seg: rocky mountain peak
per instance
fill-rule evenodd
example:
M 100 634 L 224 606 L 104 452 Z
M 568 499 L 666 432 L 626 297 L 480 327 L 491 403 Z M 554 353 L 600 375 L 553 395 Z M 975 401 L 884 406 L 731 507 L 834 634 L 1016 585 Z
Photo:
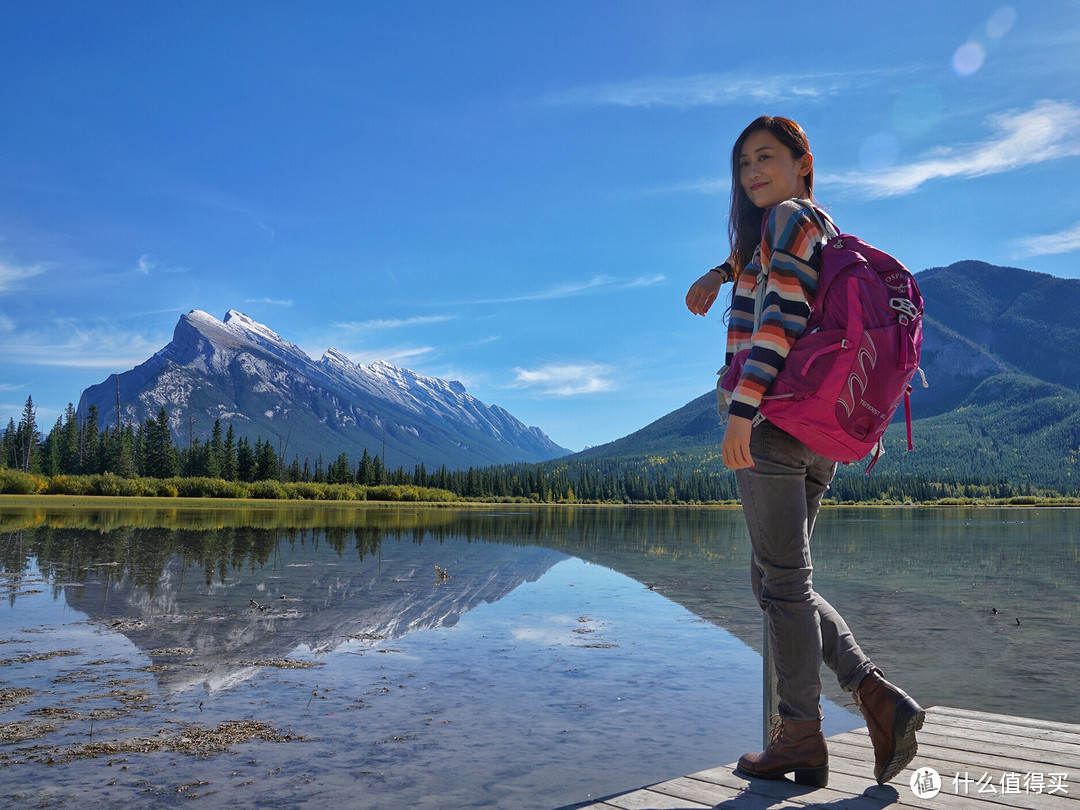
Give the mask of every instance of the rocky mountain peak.
M 192 310 L 179 318 L 172 341 L 139 366 L 119 375 L 120 410 L 117 414 L 117 380 L 114 376 L 82 393 L 80 411 L 96 404 L 102 423 L 143 423 L 165 407 L 175 437 L 208 439 L 215 421 L 234 425 L 237 435 L 289 444 L 300 457 L 334 459 L 342 452 L 358 459 L 364 450 L 382 455 L 388 468 L 418 464 L 456 468 L 522 461 L 539 461 L 566 455 L 569 451 L 553 443 L 540 429 L 527 427 L 502 408 L 486 405 L 470 395 L 462 384 L 424 376 L 382 361 L 357 366 L 341 351 L 329 347 L 318 362 L 265 325 L 236 310 L 229 310 L 221 322 L 202 310 Z

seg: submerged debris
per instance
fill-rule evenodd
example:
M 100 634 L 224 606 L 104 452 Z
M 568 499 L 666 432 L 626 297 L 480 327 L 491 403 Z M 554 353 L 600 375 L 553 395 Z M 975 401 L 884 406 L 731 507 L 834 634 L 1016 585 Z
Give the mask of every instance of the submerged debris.
M 21 721 L 0 726 L 0 743 L 6 744 L 23 742 L 27 740 L 36 738 L 57 731 L 58 727 L 55 723 L 47 722 Z
M 312 662 L 295 659 L 285 658 L 263 658 L 236 662 L 236 665 L 249 667 L 272 667 L 284 669 L 311 669 L 325 665 L 321 662 Z
M 26 701 L 37 692 L 36 690 L 27 688 L 14 688 L 0 691 L 0 710 L 6 710 Z
M 60 650 L 40 653 L 28 653 L 14 659 L 0 659 L 0 666 L 8 666 L 46 660 L 61 657 L 82 655 L 81 651 L 75 650 Z
M 228 750 L 234 745 L 257 739 L 269 742 L 283 742 L 306 741 L 305 736 L 280 732 L 268 724 L 256 721 L 226 721 L 214 728 L 196 727 L 186 728 L 178 732 L 168 733 L 163 730 L 156 735 L 114 741 L 92 742 L 63 749 L 39 747 L 31 750 L 29 758 L 49 764 L 59 764 L 79 759 L 88 759 L 132 753 L 153 753 L 168 751 L 204 758 L 216 753 Z M 8 727 L 0 727 L 1 732 Z
M 146 654 L 151 657 L 160 657 L 187 656 L 194 654 L 194 649 L 189 647 L 173 647 L 171 648 L 161 648 L 148 651 Z

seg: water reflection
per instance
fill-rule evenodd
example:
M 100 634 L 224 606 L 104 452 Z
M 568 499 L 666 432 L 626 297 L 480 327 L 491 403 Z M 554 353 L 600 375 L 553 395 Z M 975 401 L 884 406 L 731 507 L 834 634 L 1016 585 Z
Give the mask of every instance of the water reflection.
M 74 712 L 98 685 L 146 678 L 157 704 L 143 707 L 151 725 L 270 714 L 282 726 L 321 740 L 310 750 L 341 761 L 314 768 L 311 752 L 260 750 L 256 760 L 291 773 L 318 771 L 319 785 L 289 794 L 299 803 L 332 800 L 346 806 L 504 806 L 550 806 L 733 760 L 758 739 L 760 615 L 747 588 L 748 546 L 740 512 L 732 509 L 531 508 L 516 510 L 324 507 L 305 504 L 245 509 L 170 507 L 139 509 L 0 509 L 0 592 L 7 596 L 0 641 L 0 690 L 52 681 L 23 707 L 27 718 L 38 712 Z M 818 524 L 815 583 L 843 613 L 872 657 L 922 702 L 1080 722 L 1080 601 L 1080 511 L 1057 509 L 829 509 Z M 279 801 L 284 775 L 256 789 L 215 783 L 217 799 Z M 68 766 L 69 784 L 101 782 L 94 796 L 110 795 L 95 770 Z M 859 724 L 853 715 L 829 705 L 827 717 L 833 731 Z M 65 652 L 59 663 L 30 661 L 29 650 Z M 248 773 L 243 754 L 216 765 Z M 826 696 L 847 702 L 834 686 Z M 355 799 L 357 772 L 364 800 Z

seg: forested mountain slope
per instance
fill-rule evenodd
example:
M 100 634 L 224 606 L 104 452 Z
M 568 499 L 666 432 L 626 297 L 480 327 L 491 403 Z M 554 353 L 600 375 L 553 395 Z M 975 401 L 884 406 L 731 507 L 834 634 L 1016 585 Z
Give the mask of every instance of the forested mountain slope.
M 916 274 L 926 305 L 922 366 L 930 387 L 917 385 L 911 396 L 915 451 L 906 452 L 902 408 L 886 436 L 886 451 L 874 473 L 923 476 L 931 480 L 976 478 L 1076 492 L 1080 482 L 1077 466 L 1080 439 L 1080 282 L 970 260 Z M 718 447 L 721 436 L 715 392 L 708 391 L 686 405 L 622 439 L 576 454 L 565 461 L 609 466 L 617 459 L 622 466 L 649 468 L 660 463 L 688 474 L 728 475 L 720 463 Z M 842 469 L 841 475 L 862 474 L 864 465 L 854 464 Z

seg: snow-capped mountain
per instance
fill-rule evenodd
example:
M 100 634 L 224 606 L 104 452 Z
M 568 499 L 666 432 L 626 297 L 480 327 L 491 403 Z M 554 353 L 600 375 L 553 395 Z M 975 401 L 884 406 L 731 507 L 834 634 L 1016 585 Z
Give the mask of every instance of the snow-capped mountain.
M 317 361 L 267 327 L 232 309 L 221 322 L 204 311 L 194 310 L 180 317 L 172 341 L 138 367 L 110 378 L 83 391 L 78 411 L 83 415 L 96 404 L 101 426 L 116 425 L 118 402 L 122 424 L 143 423 L 165 407 L 175 440 L 184 446 L 194 437 L 206 441 L 217 419 L 225 431 L 231 423 L 237 436 L 270 441 L 285 459 L 335 460 L 343 451 L 355 462 L 366 448 L 392 469 L 423 463 L 430 471 L 444 464 L 450 469 L 512 462 L 545 460 L 568 454 L 537 427 L 528 427 L 499 406 L 489 406 L 469 395 L 462 383 L 425 376 L 381 362 L 357 365 L 332 347 Z

